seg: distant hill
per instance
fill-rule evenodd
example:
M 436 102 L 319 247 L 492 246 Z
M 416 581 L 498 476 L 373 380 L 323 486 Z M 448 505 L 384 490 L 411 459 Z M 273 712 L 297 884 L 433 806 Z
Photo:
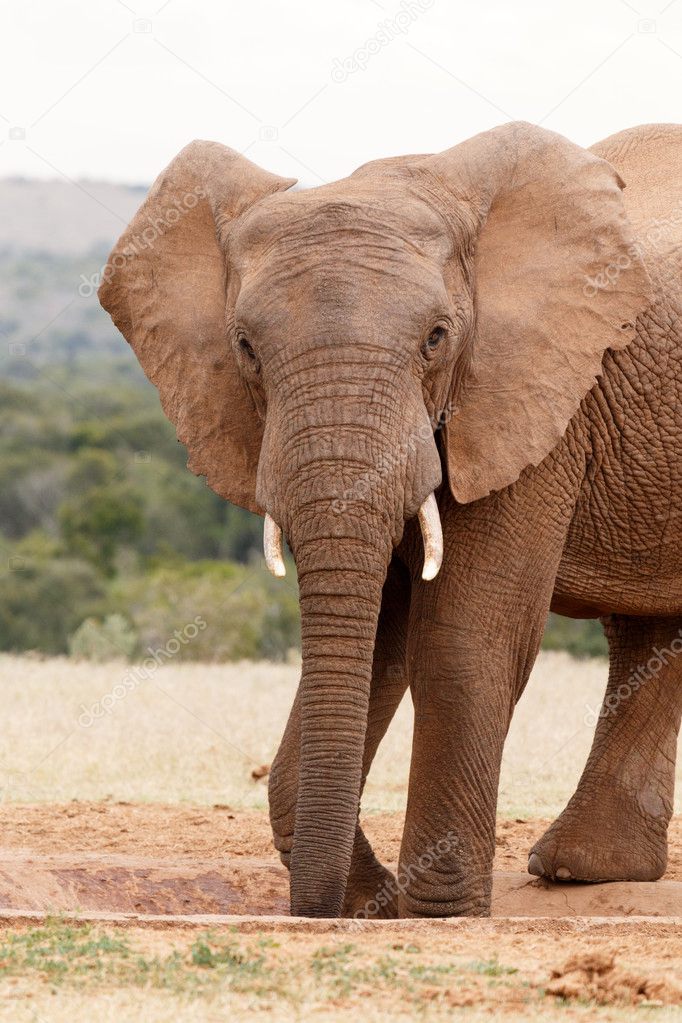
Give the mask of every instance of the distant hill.
M 142 201 L 147 190 L 146 186 L 128 186 L 88 180 L 73 182 L 59 180 L 43 181 L 20 178 L 0 179 L 0 250 L 76 255 L 99 251 L 111 245 Z
M 95 298 L 99 273 L 112 246 L 145 197 L 146 186 L 135 187 L 94 181 L 44 181 L 10 178 L 0 180 L 0 373 L 12 379 L 31 379 L 37 371 L 52 365 L 95 381 L 103 374 L 111 374 L 111 360 L 124 375 L 141 376 L 130 351 Z

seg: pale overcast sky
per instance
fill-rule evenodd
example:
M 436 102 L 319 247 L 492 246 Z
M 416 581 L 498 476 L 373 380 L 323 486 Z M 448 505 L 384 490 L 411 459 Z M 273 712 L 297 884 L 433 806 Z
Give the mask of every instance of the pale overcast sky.
M 586 145 L 623 128 L 646 121 L 682 121 L 682 0 L 470 0 L 466 3 L 443 0 L 243 0 L 4 0 L 0 17 L 0 176 L 94 178 L 147 184 L 185 143 L 194 138 L 214 139 L 241 150 L 261 165 L 311 185 L 342 176 L 364 161 L 382 155 L 439 150 L 504 121 L 518 118 L 540 123 Z

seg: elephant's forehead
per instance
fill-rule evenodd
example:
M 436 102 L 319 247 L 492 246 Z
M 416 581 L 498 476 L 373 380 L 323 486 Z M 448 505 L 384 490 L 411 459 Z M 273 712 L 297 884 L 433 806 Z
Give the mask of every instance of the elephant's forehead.
M 326 249 L 384 244 L 420 255 L 438 255 L 438 249 L 447 245 L 447 237 L 442 220 L 432 208 L 405 184 L 388 181 L 373 183 L 351 178 L 318 188 L 295 192 L 278 193 L 265 199 L 243 217 L 237 226 L 231 243 L 239 255 L 246 256 L 253 251 L 282 246 L 321 244 Z

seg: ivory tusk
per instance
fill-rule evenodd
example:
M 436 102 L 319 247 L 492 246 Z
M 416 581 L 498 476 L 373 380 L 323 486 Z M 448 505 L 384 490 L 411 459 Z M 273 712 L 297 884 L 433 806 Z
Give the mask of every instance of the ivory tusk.
M 286 570 L 282 552 L 282 530 L 269 513 L 266 512 L 264 526 L 264 538 L 263 536 L 265 561 L 269 571 L 276 577 L 279 578 L 286 576 Z
M 419 521 L 423 538 L 425 555 L 422 573 L 422 580 L 432 580 L 438 573 L 441 566 L 443 554 L 443 539 L 441 522 L 436 499 L 433 491 L 421 505 L 418 514 Z

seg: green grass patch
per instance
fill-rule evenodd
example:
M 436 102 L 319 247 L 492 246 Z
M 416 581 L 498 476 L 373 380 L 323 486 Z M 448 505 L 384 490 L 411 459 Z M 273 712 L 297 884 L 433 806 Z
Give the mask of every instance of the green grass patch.
M 0 943 L 0 978 L 11 976 L 42 980 L 54 988 L 66 986 L 108 988 L 135 987 L 166 990 L 175 994 L 206 995 L 226 990 L 272 1005 L 285 1000 L 293 1006 L 314 1001 L 321 1004 L 360 997 L 368 991 L 391 993 L 409 1001 L 415 1007 L 480 974 L 496 978 L 516 972 L 500 964 L 497 959 L 470 963 L 424 951 L 414 944 L 394 944 L 370 949 L 346 942 L 324 945 L 314 950 L 288 947 L 286 937 L 281 942 L 267 936 L 239 937 L 233 932 L 218 934 L 207 932 L 194 937 L 179 934 L 176 948 L 159 956 L 145 953 L 127 933 L 53 918 L 43 926 L 6 934 Z

